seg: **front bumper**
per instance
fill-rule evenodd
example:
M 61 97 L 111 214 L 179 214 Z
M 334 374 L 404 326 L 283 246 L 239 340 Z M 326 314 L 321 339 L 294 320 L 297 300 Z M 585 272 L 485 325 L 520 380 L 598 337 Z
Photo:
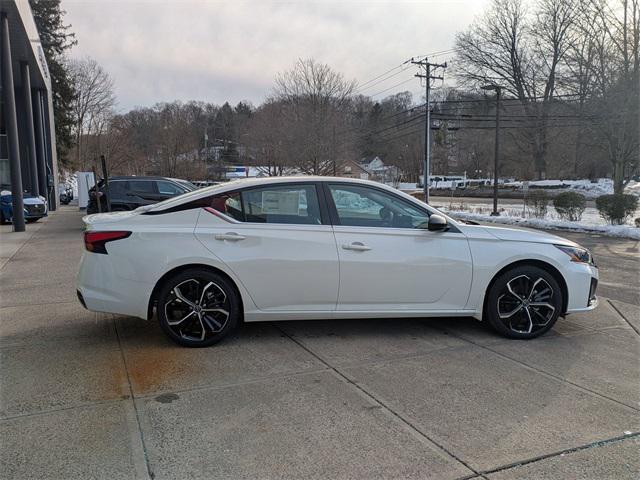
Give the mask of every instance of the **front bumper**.
M 585 312 L 593 310 L 598 306 L 598 300 L 596 293 L 599 277 L 598 268 L 594 265 L 590 265 L 573 263 L 566 273 L 567 290 L 568 290 L 567 314 Z
M 45 204 L 24 204 L 24 215 L 25 219 L 37 219 L 41 218 L 46 217 L 48 213 L 47 208 Z

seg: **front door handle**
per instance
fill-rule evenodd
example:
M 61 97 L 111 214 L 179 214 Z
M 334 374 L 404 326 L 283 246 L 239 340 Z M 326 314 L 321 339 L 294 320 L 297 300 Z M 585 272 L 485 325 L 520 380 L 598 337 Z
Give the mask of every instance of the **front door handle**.
M 224 234 L 216 234 L 214 238 L 217 240 L 226 241 L 224 240 L 231 241 L 238 241 L 246 239 L 246 236 L 240 235 L 234 232 L 228 232 Z
M 354 242 L 350 244 L 344 244 L 343 243 L 342 248 L 346 250 L 361 251 L 368 251 L 372 248 L 366 245 L 361 242 Z

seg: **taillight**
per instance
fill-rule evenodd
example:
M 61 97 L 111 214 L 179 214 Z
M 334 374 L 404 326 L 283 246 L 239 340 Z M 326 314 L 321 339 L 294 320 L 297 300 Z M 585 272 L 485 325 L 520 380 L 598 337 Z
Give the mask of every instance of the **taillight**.
M 123 239 L 128 237 L 131 235 L 131 231 L 89 231 L 84 233 L 85 248 L 89 251 L 95 253 L 107 254 L 106 243 L 111 241 Z

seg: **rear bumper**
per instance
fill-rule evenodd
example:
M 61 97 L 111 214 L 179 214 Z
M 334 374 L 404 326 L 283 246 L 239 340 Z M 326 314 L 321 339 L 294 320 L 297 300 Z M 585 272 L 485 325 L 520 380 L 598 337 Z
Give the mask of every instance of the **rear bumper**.
M 86 308 L 91 311 L 110 313 L 138 317 L 146 319 L 148 312 L 148 302 L 153 286 L 139 281 L 134 281 L 117 275 L 108 255 L 93 253 L 84 251 L 76 280 L 76 287 L 79 301 Z

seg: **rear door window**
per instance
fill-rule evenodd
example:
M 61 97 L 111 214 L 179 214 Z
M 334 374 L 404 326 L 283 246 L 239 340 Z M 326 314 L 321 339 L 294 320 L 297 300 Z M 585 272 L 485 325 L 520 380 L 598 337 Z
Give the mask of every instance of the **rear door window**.
M 318 196 L 315 185 L 273 185 L 269 187 L 248 189 L 236 192 L 217 195 L 212 198 L 211 207 L 232 217 L 239 221 L 257 223 L 318 225 L 322 223 Z

